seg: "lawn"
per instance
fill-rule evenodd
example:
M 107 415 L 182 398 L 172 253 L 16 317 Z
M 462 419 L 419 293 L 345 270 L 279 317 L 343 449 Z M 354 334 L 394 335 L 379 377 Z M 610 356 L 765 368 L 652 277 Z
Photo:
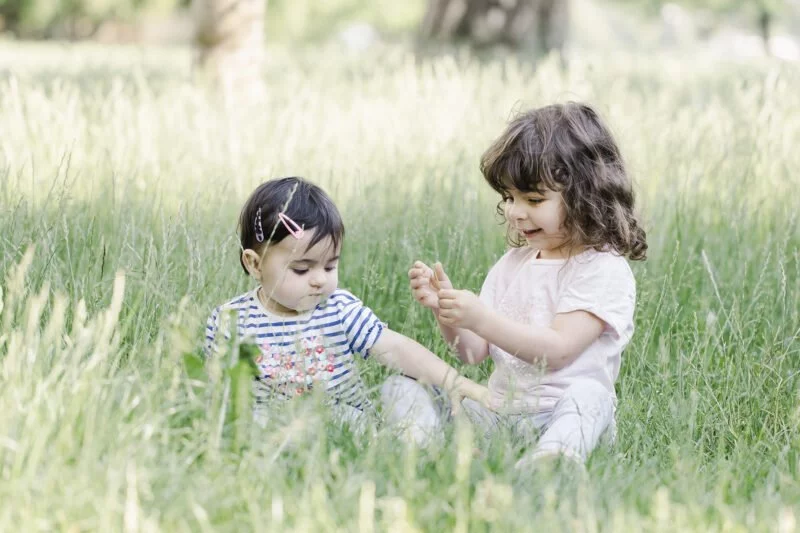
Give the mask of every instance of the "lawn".
M 554 61 L 533 65 L 512 59 L 480 62 L 466 54 L 416 60 L 400 45 L 353 57 L 325 49 L 271 51 L 266 95 L 247 109 L 229 107 L 192 84 L 188 50 L 1 43 L 0 53 L 0 531 L 418 531 L 794 531 L 800 502 L 800 226 L 796 212 L 800 162 L 800 67 L 774 62 L 712 64 L 669 56 L 586 53 L 563 69 Z M 430 315 L 414 305 L 405 275 L 413 259 L 441 260 L 456 285 L 477 291 L 489 267 L 504 251 L 504 233 L 493 210 L 499 199 L 481 179 L 477 160 L 514 110 L 569 99 L 590 101 L 608 118 L 631 169 L 650 245 L 647 262 L 633 264 L 638 286 L 636 333 L 625 354 L 618 389 L 619 442 L 591 457 L 585 475 L 565 466 L 518 476 L 512 469 L 521 445 L 502 434 L 485 446 L 461 420 L 449 426 L 445 448 L 423 451 L 402 446 L 385 430 L 366 438 L 336 427 L 313 402 L 293 404 L 269 431 L 257 432 L 242 446 L 222 420 L 223 389 L 187 375 L 183 355 L 199 348 L 210 309 L 250 287 L 238 263 L 236 217 L 248 193 L 267 177 L 302 175 L 327 189 L 340 207 L 347 227 L 339 284 L 357 294 L 389 325 L 450 358 Z M 360 367 L 367 384 L 377 386 L 386 373 L 369 360 Z M 464 371 L 485 383 L 491 362 Z

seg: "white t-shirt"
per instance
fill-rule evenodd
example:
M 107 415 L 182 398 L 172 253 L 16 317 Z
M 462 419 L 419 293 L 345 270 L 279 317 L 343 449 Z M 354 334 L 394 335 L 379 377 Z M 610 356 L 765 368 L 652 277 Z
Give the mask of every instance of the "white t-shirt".
M 589 378 L 598 381 L 613 395 L 615 382 L 619 373 L 622 351 L 630 340 L 634 331 L 635 279 L 625 258 L 611 253 L 588 250 L 567 260 L 537 258 L 538 251 L 527 247 L 510 249 L 490 270 L 480 293 L 480 300 L 499 313 L 519 323 L 550 326 L 556 314 L 581 310 L 592 313 L 606 323 L 605 331 L 570 366 L 548 373 L 539 366 L 530 364 L 490 344 L 489 353 L 495 363 L 495 369 L 489 380 L 490 402 L 493 409 L 508 413 L 530 413 L 552 410 L 564 391 L 578 378 Z

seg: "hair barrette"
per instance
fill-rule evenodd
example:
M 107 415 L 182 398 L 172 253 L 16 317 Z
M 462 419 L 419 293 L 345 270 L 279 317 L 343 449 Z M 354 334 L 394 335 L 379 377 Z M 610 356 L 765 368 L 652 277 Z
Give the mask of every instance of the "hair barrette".
M 288 216 L 283 213 L 279 213 L 278 216 L 281 221 L 292 236 L 297 239 L 301 239 L 304 234 L 304 229 L 300 226 Z
M 255 221 L 255 238 L 258 243 L 262 243 L 264 240 L 264 235 L 263 231 L 262 224 L 261 208 L 259 207 L 256 214 Z

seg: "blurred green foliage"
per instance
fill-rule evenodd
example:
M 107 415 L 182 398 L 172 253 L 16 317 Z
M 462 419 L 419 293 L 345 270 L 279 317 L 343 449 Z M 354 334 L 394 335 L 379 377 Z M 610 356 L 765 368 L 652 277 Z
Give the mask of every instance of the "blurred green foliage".
M 734 13 L 741 13 L 747 15 L 759 15 L 763 13 L 774 15 L 780 14 L 790 8 L 791 0 L 613 0 L 637 7 L 650 12 L 656 12 L 666 5 L 671 4 L 679 5 L 691 9 L 705 11 L 718 15 L 726 15 Z
M 774 24 L 781 16 L 793 11 L 797 12 L 800 3 L 795 0 L 614 0 L 651 13 L 656 13 L 666 5 L 679 5 L 702 15 L 706 23 L 723 20 L 733 16 L 738 17 L 757 30 L 763 39 L 766 46 L 773 31 Z
M 268 2 L 267 32 L 271 40 L 314 41 L 323 39 L 353 23 L 364 23 L 374 27 L 380 34 L 393 35 L 413 31 L 421 20 L 425 7 L 426 0 L 411 0 L 400 2 L 393 0 L 272 0 Z M 78 38 L 90 36 L 96 26 L 107 20 L 129 21 L 138 16 L 166 14 L 178 8 L 188 8 L 192 0 L 0 0 L 0 27 L 22 37 L 48 38 L 58 34 Z
M 47 38 L 59 34 L 77 38 L 90 36 L 98 25 L 107 20 L 129 20 L 138 15 L 151 14 L 166 14 L 179 7 L 187 7 L 190 0 L 0 0 L 0 27 L 22 37 Z
M 268 3 L 266 30 L 269 41 L 312 42 L 324 40 L 354 24 L 365 23 L 381 35 L 394 36 L 414 33 L 422 19 L 428 0 L 263 0 Z M 10 31 L 19 37 L 36 38 L 66 37 L 79 38 L 90 37 L 95 29 L 105 20 L 130 21 L 142 15 L 165 15 L 179 8 L 188 9 L 192 0 L 0 0 L 0 31 Z M 790 10 L 793 0 L 605 0 L 611 3 L 626 4 L 645 13 L 656 13 L 666 4 L 674 4 L 716 16 L 740 15 L 759 25 L 765 16 L 773 18 Z

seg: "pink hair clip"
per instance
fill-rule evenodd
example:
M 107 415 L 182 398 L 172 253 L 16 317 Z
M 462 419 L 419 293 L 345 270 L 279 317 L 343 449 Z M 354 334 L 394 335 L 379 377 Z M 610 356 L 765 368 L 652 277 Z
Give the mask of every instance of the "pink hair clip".
M 283 213 L 279 213 L 278 216 L 279 218 L 291 235 L 297 239 L 301 239 L 304 234 L 304 229 L 289 217 Z
M 262 217 L 261 208 L 259 207 L 256 214 L 255 221 L 255 235 L 256 241 L 260 243 L 264 241 L 264 235 L 261 220 Z

